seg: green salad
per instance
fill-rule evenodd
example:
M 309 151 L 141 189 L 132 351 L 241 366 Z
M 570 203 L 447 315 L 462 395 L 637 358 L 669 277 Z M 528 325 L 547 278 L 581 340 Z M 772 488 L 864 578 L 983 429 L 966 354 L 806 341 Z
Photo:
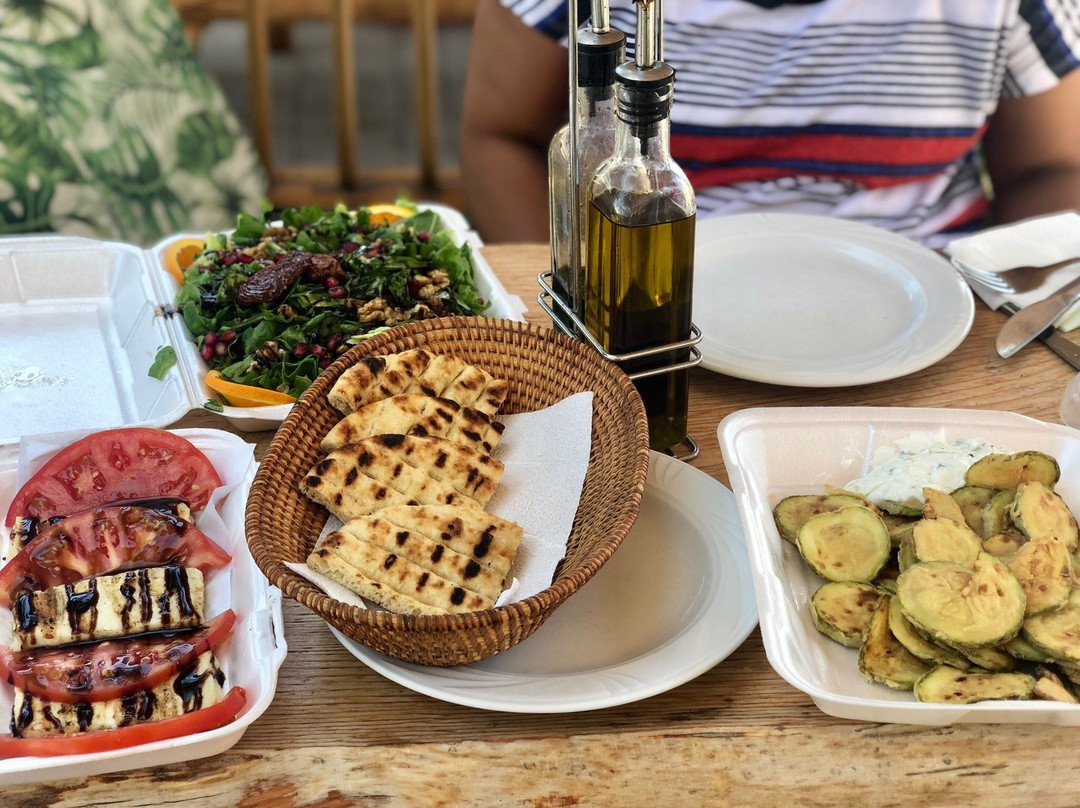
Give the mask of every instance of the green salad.
M 299 396 L 329 364 L 352 345 L 393 325 L 442 316 L 479 314 L 489 305 L 477 294 L 469 245 L 458 246 L 433 211 L 419 211 L 407 218 L 388 224 L 373 221 L 367 208 L 351 211 L 340 205 L 332 211 L 316 207 L 292 208 L 266 214 L 262 219 L 241 213 L 235 232 L 207 237 L 204 248 L 185 271 L 176 305 L 210 369 L 219 371 L 227 381 Z

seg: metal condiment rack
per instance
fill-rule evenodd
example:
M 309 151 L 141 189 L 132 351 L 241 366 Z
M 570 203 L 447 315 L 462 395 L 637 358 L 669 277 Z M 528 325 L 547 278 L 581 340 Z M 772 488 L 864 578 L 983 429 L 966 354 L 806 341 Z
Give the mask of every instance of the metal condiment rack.
M 539 274 L 537 280 L 542 290 L 537 299 L 540 306 L 551 317 L 556 330 L 571 337 L 584 340 L 605 358 L 618 364 L 671 351 L 689 349 L 689 358 L 683 361 L 627 375 L 632 380 L 691 368 L 699 364 L 702 358 L 698 345 L 703 337 L 696 325 L 692 324 L 690 339 L 623 354 L 610 354 L 605 350 L 573 309 L 552 287 L 553 270 Z M 578 156 L 576 122 L 577 49 L 578 39 L 577 2 L 567 3 L 569 67 L 569 121 L 568 138 L 570 177 L 570 210 L 574 212 L 570 217 L 570 243 L 575 263 L 580 271 L 581 264 L 578 210 Z M 682 442 L 666 450 L 667 454 L 684 461 L 694 460 L 701 450 L 689 434 Z M 556 313 L 555 307 L 574 324 L 575 330 L 571 332 L 565 328 Z M 656 4 L 658 13 L 662 14 L 662 0 L 644 0 Z M 662 42 L 658 42 L 658 57 L 662 59 Z M 594 16 L 600 3 L 593 0 Z

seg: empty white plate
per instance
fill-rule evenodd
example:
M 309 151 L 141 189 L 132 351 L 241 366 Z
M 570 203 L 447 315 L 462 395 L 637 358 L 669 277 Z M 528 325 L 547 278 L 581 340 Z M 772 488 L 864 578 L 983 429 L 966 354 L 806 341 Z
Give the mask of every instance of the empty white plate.
M 900 377 L 933 364 L 953 351 L 970 331 L 975 309 L 971 290 L 945 258 L 904 237 L 862 224 L 816 216 L 768 213 L 715 218 L 697 223 L 693 319 L 704 335 L 700 346 L 703 367 L 737 378 L 792 386 L 825 387 L 858 385 Z

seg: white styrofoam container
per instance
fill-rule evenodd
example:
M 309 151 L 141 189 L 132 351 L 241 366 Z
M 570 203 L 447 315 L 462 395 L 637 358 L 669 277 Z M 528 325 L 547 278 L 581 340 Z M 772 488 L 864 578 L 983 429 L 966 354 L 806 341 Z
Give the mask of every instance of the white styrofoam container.
M 222 478 L 223 485 L 198 520 L 198 526 L 233 557 L 225 568 L 211 572 L 206 579 L 206 613 L 210 618 L 231 607 L 238 616 L 231 637 L 218 653 L 228 688 L 237 685 L 245 687 L 247 702 L 236 721 L 212 731 L 108 752 L 45 758 L 24 757 L 0 759 L 0 788 L 20 783 L 82 777 L 148 766 L 156 766 L 218 754 L 237 743 L 249 725 L 265 711 L 274 697 L 278 671 L 286 655 L 280 591 L 270 585 L 248 552 L 244 531 L 244 515 L 248 491 L 256 469 L 252 445 L 232 433 L 208 429 L 176 430 L 208 456 Z M 28 439 L 23 443 L 21 459 L 11 446 L 0 452 L 0 512 L 7 509 L 19 485 L 57 449 L 86 434 L 82 432 Z M 6 721 L 12 710 L 12 689 L 0 685 L 0 716 Z M 0 610 L 0 642 L 10 644 L 11 616 L 7 609 Z M 4 559 L 10 557 L 7 535 L 0 536 Z
M 163 254 L 182 233 L 145 250 L 129 245 L 67 236 L 40 235 L 0 238 L 0 393 L 3 403 L 0 421 L 0 445 L 14 444 L 21 436 L 56 431 L 127 426 L 166 426 L 214 396 L 202 383 L 207 369 L 180 315 L 163 315 L 164 307 L 175 302 L 178 285 L 163 267 Z M 474 273 L 481 295 L 491 302 L 487 316 L 523 320 L 526 308 L 520 298 L 508 294 L 480 253 L 473 250 Z M 292 405 L 251 408 L 225 407 L 224 417 L 240 431 L 277 428 Z M 459 244 L 466 242 L 475 248 L 483 245 L 459 212 L 443 205 L 421 204 L 422 208 L 435 210 Z M 160 382 L 147 374 L 160 347 L 172 344 L 179 360 Z
M 826 486 L 840 487 L 867 472 L 876 449 L 891 446 L 915 433 L 932 433 L 947 441 L 976 437 L 1007 451 L 1040 450 L 1058 458 L 1062 476 L 1056 488 L 1074 513 L 1080 512 L 1080 431 L 1006 412 L 947 409 L 848 407 L 826 408 L 776 408 L 741 409 L 725 418 L 718 427 L 718 438 L 740 513 L 751 562 L 762 636 L 769 663 L 792 686 L 808 694 L 822 711 L 839 717 L 866 721 L 937 725 L 965 722 L 990 723 L 1050 723 L 1080 727 L 1080 706 L 1048 701 L 993 701 L 967 705 L 918 704 L 912 694 L 865 681 L 857 667 L 858 650 L 842 646 L 818 632 L 810 619 L 809 598 L 823 582 L 806 565 L 795 546 L 781 539 L 772 517 L 772 507 L 787 495 L 824 492 Z

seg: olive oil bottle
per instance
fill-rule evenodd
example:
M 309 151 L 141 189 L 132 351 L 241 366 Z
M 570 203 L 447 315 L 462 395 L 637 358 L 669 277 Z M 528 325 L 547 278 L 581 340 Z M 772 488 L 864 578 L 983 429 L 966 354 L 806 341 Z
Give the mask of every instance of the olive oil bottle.
M 577 316 L 581 316 L 581 297 L 580 282 L 586 223 L 584 188 L 597 167 L 613 153 L 616 123 L 614 95 L 615 69 L 625 59 L 625 35 L 609 26 L 609 8 L 607 0 L 592 0 L 592 18 L 589 24 L 577 32 L 576 121 L 561 127 L 552 140 L 548 154 L 550 234 L 552 251 L 552 286 L 559 298 L 568 304 Z M 570 135 L 569 128 L 575 125 L 578 157 L 576 168 L 577 178 L 571 178 Z M 576 331 L 570 321 L 555 306 L 555 325 L 569 335 Z M 578 221 L 575 229 L 572 223 L 570 182 L 579 183 L 576 196 Z M 576 233 L 580 244 L 576 247 L 571 243 Z
M 635 60 L 616 69 L 616 108 L 618 120 L 614 153 L 595 173 L 587 189 L 587 236 L 583 290 L 585 324 L 607 353 L 620 355 L 688 340 L 691 336 L 692 295 L 696 199 L 688 178 L 670 156 L 670 115 L 675 71 L 659 59 L 659 29 L 654 2 L 638 0 L 638 32 Z M 637 377 L 634 382 L 646 406 L 652 449 L 669 450 L 687 439 L 688 369 L 682 369 Z M 632 376 L 688 360 L 689 347 L 625 361 L 620 366 Z

